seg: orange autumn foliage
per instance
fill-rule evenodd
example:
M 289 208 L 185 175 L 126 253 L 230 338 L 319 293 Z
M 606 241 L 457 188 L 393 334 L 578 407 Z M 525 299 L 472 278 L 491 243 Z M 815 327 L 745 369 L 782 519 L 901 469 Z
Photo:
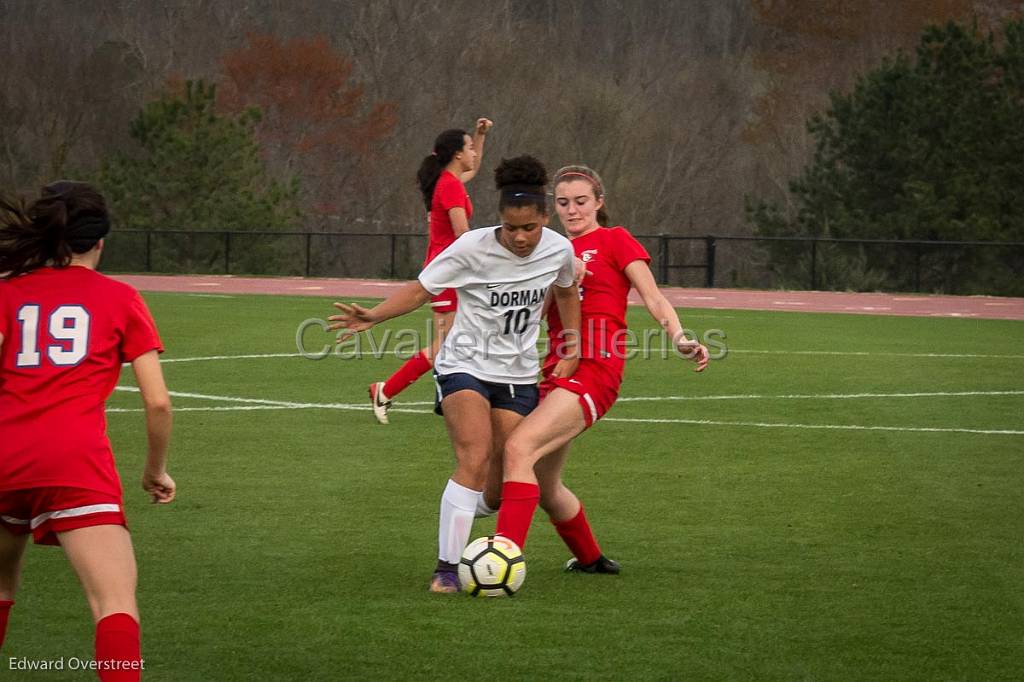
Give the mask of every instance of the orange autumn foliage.
M 330 197 L 338 190 L 338 177 L 342 168 L 362 170 L 371 162 L 374 146 L 389 136 L 397 123 L 397 104 L 389 101 L 370 103 L 364 85 L 353 81 L 353 61 L 333 50 L 325 37 L 297 38 L 285 41 L 269 35 L 250 35 L 246 46 L 225 55 L 222 62 L 224 76 L 218 92 L 218 108 L 233 113 L 255 105 L 263 113 L 257 132 L 263 151 L 280 168 L 287 168 L 299 176 L 312 204 L 323 213 L 341 209 Z

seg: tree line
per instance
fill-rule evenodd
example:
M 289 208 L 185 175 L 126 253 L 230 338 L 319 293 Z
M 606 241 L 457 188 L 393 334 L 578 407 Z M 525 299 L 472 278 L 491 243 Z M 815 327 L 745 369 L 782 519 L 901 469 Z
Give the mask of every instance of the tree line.
M 147 228 L 172 225 L 185 229 L 302 229 L 328 231 L 417 231 L 424 222 L 412 175 L 437 132 L 487 115 L 496 121 L 481 174 L 470 187 L 480 225 L 496 214 L 488 171 L 502 156 L 531 152 L 552 167 L 583 162 L 603 172 L 613 220 L 644 234 L 777 233 L 784 228 L 808 233 L 802 179 L 821 153 L 822 124 L 836 105 L 829 93 L 853 93 L 864 78 L 899 61 L 917 64 L 913 51 L 926 27 L 953 20 L 974 40 L 988 40 L 1001 55 L 1018 3 L 999 0 L 910 0 L 889 5 L 831 0 L 699 0 L 628 3 L 612 0 L 494 2 L 381 0 L 344 3 L 307 3 L 114 0 L 104 4 L 6 0 L 0 9 L 0 187 L 26 191 L 55 176 L 100 179 L 119 197 L 115 203 L 121 223 Z M 729 264 L 732 284 L 756 284 L 763 257 L 743 255 Z M 197 189 L 202 169 L 210 169 L 211 189 Z

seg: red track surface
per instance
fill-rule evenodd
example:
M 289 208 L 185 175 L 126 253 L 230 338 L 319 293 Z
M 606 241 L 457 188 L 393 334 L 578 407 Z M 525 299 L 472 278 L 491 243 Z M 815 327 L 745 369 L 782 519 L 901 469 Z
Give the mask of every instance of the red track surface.
M 951 296 L 900 294 L 821 292 L 811 291 L 760 291 L 746 290 L 663 288 L 663 292 L 672 304 L 679 307 L 719 309 L 771 310 L 913 316 L 958 317 L 988 319 L 1024 320 L 1024 299 L 982 296 Z M 116 279 L 130 284 L 143 291 L 185 292 L 227 295 L 238 294 L 301 295 L 333 297 L 340 299 L 385 297 L 404 282 L 380 280 L 276 278 L 252 278 L 228 276 L 180 276 L 116 275 Z M 641 302 L 633 291 L 630 301 L 635 305 Z

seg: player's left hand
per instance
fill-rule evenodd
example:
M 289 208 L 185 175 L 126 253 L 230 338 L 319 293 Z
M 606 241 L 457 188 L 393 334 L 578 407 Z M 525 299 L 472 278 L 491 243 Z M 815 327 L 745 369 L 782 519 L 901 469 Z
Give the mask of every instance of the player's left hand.
M 355 303 L 349 304 L 334 302 L 334 307 L 341 311 L 341 314 L 329 316 L 328 321 L 332 323 L 328 325 L 328 330 L 333 331 L 346 330 L 339 336 L 336 342 L 340 343 L 360 332 L 368 330 L 376 324 L 371 311 Z
M 709 354 L 707 348 L 697 341 L 693 341 L 683 338 L 676 343 L 677 350 L 686 358 L 694 361 L 697 365 L 695 372 L 701 372 L 705 370 L 709 361 Z
M 485 118 L 478 118 L 476 122 L 475 133 L 479 135 L 486 135 L 490 130 L 493 126 L 493 122 L 489 119 Z
M 165 472 L 152 472 L 146 471 L 143 476 L 142 487 L 152 498 L 153 503 L 160 504 L 168 504 L 174 500 L 176 492 L 176 485 L 173 479 Z

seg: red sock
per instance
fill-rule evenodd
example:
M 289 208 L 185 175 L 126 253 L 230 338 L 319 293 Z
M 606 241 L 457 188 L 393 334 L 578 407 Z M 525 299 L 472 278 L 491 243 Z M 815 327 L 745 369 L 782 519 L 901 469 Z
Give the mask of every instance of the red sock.
M 506 481 L 502 487 L 502 498 L 498 514 L 496 534 L 506 537 L 514 541 L 522 549 L 525 545 L 526 539 L 534 513 L 540 498 L 539 486 L 535 484 L 512 481 Z
M 99 667 L 98 673 L 101 682 L 138 682 L 141 678 L 140 628 L 137 621 L 127 613 L 115 613 L 101 619 L 96 625 L 95 658 Z
M 419 351 L 405 362 L 384 384 L 383 391 L 388 400 L 393 399 L 424 374 L 432 369 L 432 362 L 425 356 L 423 352 Z
M 1 648 L 4 641 L 10 610 L 14 603 L 12 600 L 0 600 L 0 646 Z
M 594 537 L 582 505 L 577 515 L 571 519 L 557 522 L 552 521 L 559 535 L 571 551 L 581 565 L 591 564 L 601 556 L 601 551 Z

